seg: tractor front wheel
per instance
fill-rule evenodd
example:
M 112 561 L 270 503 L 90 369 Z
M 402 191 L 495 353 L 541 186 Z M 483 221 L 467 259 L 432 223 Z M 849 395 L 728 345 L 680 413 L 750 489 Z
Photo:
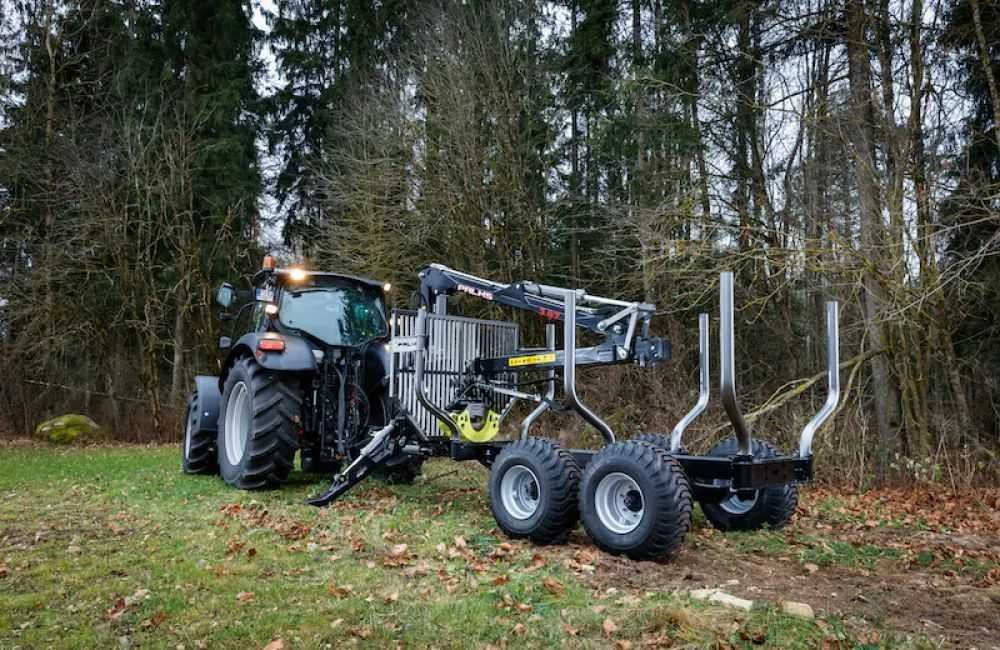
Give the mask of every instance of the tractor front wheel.
M 295 381 L 264 369 L 248 356 L 234 362 L 225 382 L 220 412 L 217 444 L 220 473 L 226 482 L 241 489 L 257 489 L 278 485 L 286 479 L 293 465 L 295 452 L 298 446 L 296 433 L 301 409 L 301 398 Z
M 212 430 L 201 429 L 200 424 L 201 403 L 196 389 L 189 399 L 186 414 L 184 428 L 184 437 L 182 447 L 182 470 L 188 474 L 213 474 L 218 471 L 218 467 L 215 448 L 216 442 L 216 432 Z
M 577 493 L 580 470 L 571 454 L 551 441 L 540 438 L 529 438 L 508 444 L 497 456 L 491 468 L 489 487 L 491 509 L 498 525 L 508 536 L 515 538 L 527 538 L 539 544 L 549 544 L 562 540 L 578 520 Z
M 754 491 L 752 496 L 744 498 L 734 492 L 720 501 L 711 502 L 703 500 L 699 503 L 706 517 L 714 527 L 722 531 L 739 530 L 756 530 L 766 526 L 777 529 L 787 524 L 794 514 L 798 499 L 798 487 L 792 484 L 767 487 Z M 781 455 L 776 448 L 766 441 L 752 439 L 751 450 L 753 457 L 763 459 L 777 457 Z M 734 437 L 716 444 L 709 452 L 710 456 L 732 457 L 738 454 L 738 442 Z
M 624 554 L 633 559 L 642 560 L 670 559 L 678 553 L 691 524 L 692 500 L 689 482 L 681 465 L 664 450 L 648 442 L 627 441 L 611 444 L 595 454 L 586 468 L 580 486 L 581 519 L 587 532 L 598 547 L 611 554 Z

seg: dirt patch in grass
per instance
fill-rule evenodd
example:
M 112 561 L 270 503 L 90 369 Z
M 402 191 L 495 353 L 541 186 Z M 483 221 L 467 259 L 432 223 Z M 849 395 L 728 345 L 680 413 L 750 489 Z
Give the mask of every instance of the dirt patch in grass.
M 581 578 L 597 592 L 609 589 L 634 590 L 720 588 L 733 595 L 777 605 L 786 600 L 809 603 L 820 617 L 829 616 L 850 620 L 862 629 L 872 624 L 923 635 L 952 647 L 1000 647 L 1000 563 L 1000 536 L 989 522 L 996 520 L 995 495 L 955 495 L 963 510 L 949 508 L 956 519 L 948 521 L 937 508 L 914 507 L 911 493 L 896 493 L 890 505 L 906 513 L 910 520 L 891 527 L 868 524 L 872 517 L 863 518 L 861 525 L 824 513 L 815 505 L 830 495 L 824 492 L 812 493 L 805 489 L 798 519 L 782 532 L 721 534 L 701 522 L 696 525 L 680 558 L 669 564 L 633 561 L 593 551 L 585 535 L 576 531 L 567 546 L 549 551 L 562 557 L 567 566 L 582 565 Z M 853 512 L 862 514 L 866 502 L 873 511 L 887 505 L 885 494 L 851 498 Z M 940 531 L 952 526 L 977 532 L 947 533 L 909 527 L 916 520 L 935 522 Z M 940 504 L 939 496 L 930 496 L 915 503 Z

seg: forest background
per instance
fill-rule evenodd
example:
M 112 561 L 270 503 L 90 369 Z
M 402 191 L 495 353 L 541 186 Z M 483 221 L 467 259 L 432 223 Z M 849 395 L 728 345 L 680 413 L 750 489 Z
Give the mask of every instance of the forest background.
M 732 269 L 737 275 L 738 387 L 755 431 L 788 447 L 824 397 L 824 301 L 841 300 L 843 407 L 817 440 L 821 476 L 850 483 L 939 480 L 958 485 L 997 481 L 1000 428 L 1000 6 L 990 0 L 514 0 L 452 2 L 329 0 L 258 2 L 175 0 L 1 0 L 0 5 L 0 374 L 0 430 L 4 436 L 28 436 L 41 419 L 70 411 L 88 413 L 117 441 L 173 441 L 191 377 L 215 369 L 215 288 L 225 279 L 245 285 L 266 251 L 289 263 L 362 274 L 393 283 L 395 304 L 406 307 L 417 269 L 433 261 L 502 281 L 530 279 L 658 304 L 656 329 L 674 340 L 675 360 L 651 372 L 623 367 L 584 377 L 584 397 L 623 433 L 669 429 L 694 402 L 697 385 L 697 313 L 717 313 L 717 272 Z M 727 433 L 720 408 L 691 430 L 692 450 Z M 554 419 L 549 432 L 585 442 L 587 434 L 572 420 Z M 541 322 L 516 314 L 527 338 L 540 336 Z M 496 314 L 471 301 L 467 313 Z

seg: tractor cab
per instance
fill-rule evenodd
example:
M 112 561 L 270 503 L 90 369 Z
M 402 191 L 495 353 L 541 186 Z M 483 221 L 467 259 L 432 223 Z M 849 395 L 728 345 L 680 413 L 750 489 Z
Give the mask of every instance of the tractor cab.
M 368 438 L 370 427 L 383 426 L 387 420 L 388 326 L 385 297 L 391 285 L 347 274 L 277 267 L 269 255 L 247 289 L 238 289 L 226 282 L 218 290 L 216 300 L 225 310 L 219 317 L 230 325 L 228 335 L 220 337 L 220 376 L 199 378 L 189 409 L 190 419 L 185 441 L 184 469 L 191 472 L 217 471 L 231 484 L 245 488 L 275 485 L 285 479 L 299 450 L 303 469 L 333 473 L 345 459 L 351 459 Z
M 330 348 L 358 348 L 389 335 L 385 295 L 391 288 L 390 284 L 345 274 L 305 270 L 301 268 L 275 268 L 267 257 L 264 266 L 253 278 L 253 289 L 238 292 L 229 282 L 221 286 L 217 294 L 217 302 L 227 309 L 239 299 L 243 302 L 234 316 L 223 315 L 223 319 L 234 321 L 231 335 L 220 340 L 220 348 L 227 351 L 234 341 L 251 332 L 276 334 L 282 339 L 291 336 L 306 339 L 318 352 Z

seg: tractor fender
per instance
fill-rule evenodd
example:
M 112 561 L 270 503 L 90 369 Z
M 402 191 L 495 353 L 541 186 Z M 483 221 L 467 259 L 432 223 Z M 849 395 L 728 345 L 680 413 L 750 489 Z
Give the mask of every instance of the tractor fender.
M 389 368 L 389 353 L 386 341 L 378 340 L 369 345 L 365 351 L 365 375 L 363 379 L 365 392 L 371 397 L 381 390 L 388 394 Z
M 258 341 L 264 338 L 273 338 L 273 333 L 251 332 L 240 337 L 227 355 L 219 381 L 220 390 L 224 384 L 230 368 L 236 359 L 245 356 L 253 357 L 260 366 L 269 370 L 277 371 L 296 372 L 316 371 L 317 367 L 312 348 L 305 340 L 299 337 L 287 335 L 280 335 L 285 344 L 285 349 L 281 352 L 266 352 L 258 349 Z
M 195 377 L 196 388 L 198 397 L 198 431 L 217 431 L 221 397 L 219 377 L 200 375 Z

